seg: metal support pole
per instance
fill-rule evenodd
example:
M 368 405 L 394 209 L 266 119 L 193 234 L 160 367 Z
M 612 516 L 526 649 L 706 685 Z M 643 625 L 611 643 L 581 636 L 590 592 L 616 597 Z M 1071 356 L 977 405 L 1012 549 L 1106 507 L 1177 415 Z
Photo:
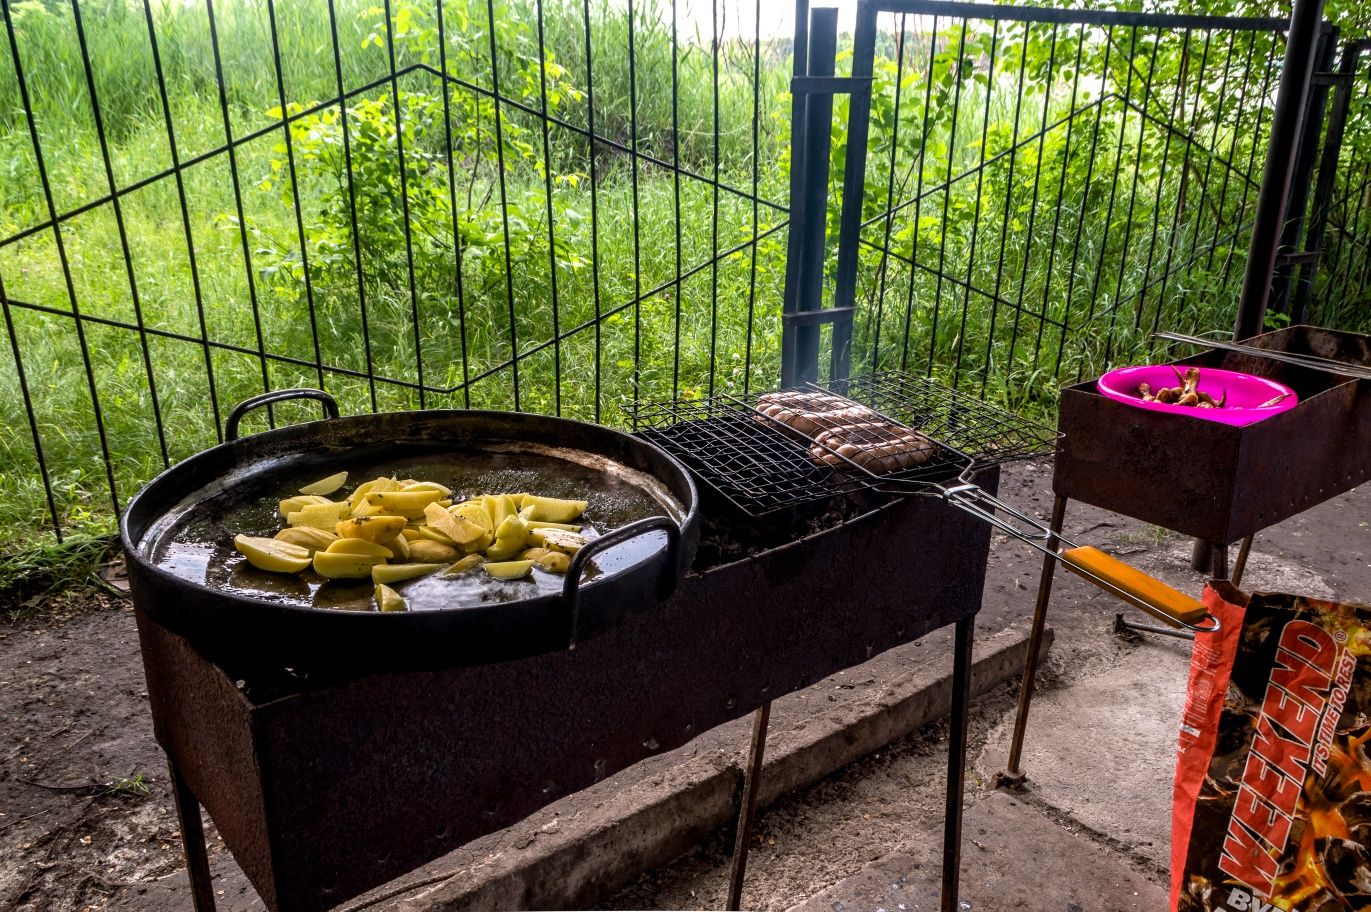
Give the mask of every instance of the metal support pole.
M 1238 342 L 1263 332 L 1266 309 L 1286 212 L 1296 151 L 1316 57 L 1316 47 L 1322 27 L 1323 0 L 1294 0 L 1286 51 L 1272 123 L 1272 130 L 1261 187 L 1257 199 L 1253 230 L 1233 337 Z
M 852 325 L 855 302 L 861 225 L 863 209 L 871 100 L 871 79 L 873 72 L 878 19 L 878 8 L 867 0 L 858 0 L 853 50 L 852 76 L 862 87 L 853 91 L 850 99 L 848 130 L 836 268 L 834 307 L 845 316 L 833 322 L 830 376 L 835 379 L 847 377 L 850 371 Z
M 951 709 L 949 728 L 948 766 L 945 817 L 941 895 L 941 912 L 958 912 L 961 845 L 969 715 L 969 705 L 975 620 L 974 616 L 958 621 L 955 626 L 955 638 Z
M 1226 545 L 1216 545 L 1211 546 L 1210 574 L 1213 579 L 1220 580 L 1228 580 L 1228 549 Z
M 1026 777 L 1020 768 L 1020 763 L 1028 716 L 1034 694 L 1036 674 L 1040 660 L 1048 605 L 1057 561 L 1052 556 L 1044 555 L 1025 664 L 1021 685 L 1009 758 L 1006 769 L 995 776 L 994 784 L 997 788 L 1006 785 L 1017 787 L 1022 785 Z M 1052 534 L 1044 545 L 1055 553 L 1058 549 L 1058 535 L 1062 529 L 1068 498 L 1056 495 L 1049 527 Z
M 725 908 L 731 912 L 737 912 L 741 907 L 741 899 L 751 838 L 754 826 L 759 783 L 762 770 L 771 703 L 767 701 L 755 712 L 748 764 L 745 772 L 734 851 L 732 860 L 728 900 Z
M 1232 575 L 1232 583 L 1236 586 L 1240 586 L 1255 535 L 1249 535 L 1242 541 L 1236 558 Z
M 1299 250 L 1308 205 L 1320 138 L 1323 131 L 1324 113 L 1329 92 L 1329 83 L 1321 78 L 1312 84 L 1297 145 L 1296 159 L 1292 172 L 1292 184 L 1287 205 L 1287 216 L 1282 231 L 1278 249 L 1286 252 Z M 1289 314 L 1291 284 L 1297 265 L 1278 257 L 1276 269 L 1272 281 L 1268 310 Z M 1320 32 L 1315 57 L 1317 71 L 1322 75 L 1332 69 L 1336 51 L 1337 28 L 1330 28 Z
M 180 828 L 195 912 L 215 912 L 216 906 L 199 803 L 173 761 L 168 756 L 168 765 L 174 800 Z
M 1371 46 L 1371 40 L 1345 42 L 1337 75 L 1338 80 L 1328 121 L 1310 215 L 1310 224 L 1305 243 L 1305 250 L 1322 252 L 1323 236 L 1326 228 L 1353 91 L 1355 78 L 1362 51 Z M 1319 263 L 1301 269 L 1291 308 L 1292 322 L 1298 324 L 1307 323 L 1310 317 L 1310 306 L 1314 281 Z M 1235 571 L 1235 585 L 1241 575 L 1240 571 Z
M 792 147 L 801 150 L 798 162 L 792 161 L 792 213 L 782 320 L 782 387 L 817 380 L 820 324 L 797 319 L 800 315 L 821 309 L 833 108 L 832 93 L 793 92 L 792 111 Z M 835 71 L 837 40 L 837 8 L 826 7 L 811 11 L 805 74 L 809 77 L 832 77 Z

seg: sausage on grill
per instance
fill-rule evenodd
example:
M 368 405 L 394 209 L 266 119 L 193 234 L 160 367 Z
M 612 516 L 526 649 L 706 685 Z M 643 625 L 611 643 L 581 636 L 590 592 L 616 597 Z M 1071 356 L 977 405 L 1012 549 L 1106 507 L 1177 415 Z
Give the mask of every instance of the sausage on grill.
M 909 469 L 927 462 L 934 456 L 935 448 L 927 438 L 917 433 L 890 423 L 878 421 L 860 423 L 822 432 L 815 437 L 816 445 L 811 448 L 811 454 L 830 465 L 838 464 L 838 457 L 842 457 L 875 474 L 885 474 Z
M 803 435 L 811 436 L 824 430 L 854 423 L 879 419 L 878 414 L 867 407 L 856 404 L 845 398 L 829 394 L 797 391 L 787 391 L 765 394 L 759 398 L 758 407 L 765 415 L 790 427 Z

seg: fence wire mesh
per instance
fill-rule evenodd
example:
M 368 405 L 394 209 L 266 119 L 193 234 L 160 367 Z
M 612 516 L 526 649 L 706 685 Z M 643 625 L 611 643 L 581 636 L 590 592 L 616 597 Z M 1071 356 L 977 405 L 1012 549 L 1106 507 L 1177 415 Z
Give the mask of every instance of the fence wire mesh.
M 782 20 L 758 0 L 302 0 L 199 0 L 185 3 L 0 0 L 0 241 L 0 301 L 8 343 L 0 360 L 5 433 L 0 443 L 0 548 L 46 533 L 105 528 L 131 493 L 165 466 L 217 442 L 230 406 L 268 388 L 324 386 L 350 411 L 444 407 L 519 409 L 614 422 L 636 403 L 770 388 L 777 382 L 790 207 L 792 25 L 807 18 L 806 0 Z M 907 368 L 1016 407 L 1049 408 L 1056 384 L 1146 352 L 1151 329 L 1204 330 L 1231 324 L 1283 48 L 1280 21 L 1096 14 L 919 2 L 882 15 L 862 225 L 852 369 Z M 1316 274 L 1311 308 L 1320 321 L 1364 322 L 1371 280 L 1366 268 L 1368 166 L 1361 146 L 1348 144 L 1328 218 L 1329 249 Z M 836 158 L 826 219 L 837 225 L 848 100 L 838 98 L 832 140 Z M 281 405 L 255 427 L 313 416 Z M 1371 132 L 1360 101 L 1348 122 L 1348 136 Z

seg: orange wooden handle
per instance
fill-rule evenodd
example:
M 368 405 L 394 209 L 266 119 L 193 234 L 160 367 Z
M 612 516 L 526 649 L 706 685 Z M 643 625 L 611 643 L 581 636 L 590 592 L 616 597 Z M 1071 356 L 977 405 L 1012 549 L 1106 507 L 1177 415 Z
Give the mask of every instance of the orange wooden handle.
M 1147 574 L 1093 547 L 1084 546 L 1066 550 L 1061 553 L 1062 561 L 1068 569 L 1092 582 L 1087 572 L 1092 573 L 1117 587 L 1136 601 L 1184 624 L 1196 624 L 1208 614 L 1203 604 Z

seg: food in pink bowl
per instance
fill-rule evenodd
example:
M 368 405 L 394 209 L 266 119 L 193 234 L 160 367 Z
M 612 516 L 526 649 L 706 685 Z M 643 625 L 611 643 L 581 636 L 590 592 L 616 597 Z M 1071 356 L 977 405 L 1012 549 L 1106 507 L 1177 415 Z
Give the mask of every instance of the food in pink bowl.
M 1245 426 L 1294 408 L 1299 398 L 1290 387 L 1269 379 L 1248 374 L 1212 368 L 1182 367 L 1171 365 L 1149 365 L 1114 369 L 1098 379 L 1097 388 L 1102 395 L 1139 408 L 1188 416 L 1235 426 Z

